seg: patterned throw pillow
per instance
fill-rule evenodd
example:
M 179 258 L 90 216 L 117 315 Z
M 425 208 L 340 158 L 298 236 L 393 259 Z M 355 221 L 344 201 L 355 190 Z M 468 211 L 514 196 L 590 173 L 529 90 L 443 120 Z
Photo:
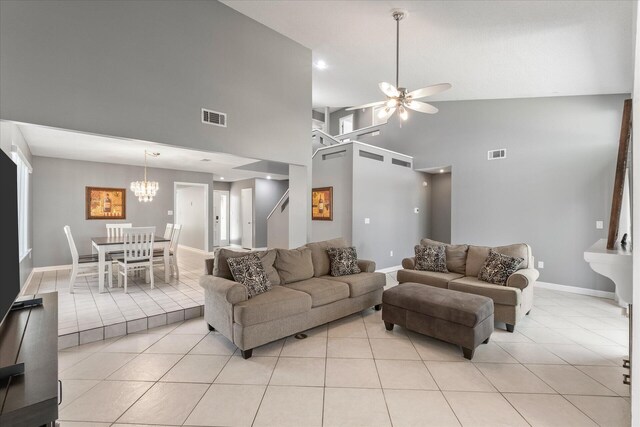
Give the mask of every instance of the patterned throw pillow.
M 331 276 L 342 276 L 361 273 L 361 271 L 357 264 L 357 253 L 355 247 L 347 247 L 345 248 L 331 248 L 327 249 L 327 253 L 330 259 L 330 272 Z
M 498 285 L 504 286 L 509 276 L 515 272 L 523 261 L 523 258 L 517 257 L 513 257 L 499 253 L 491 249 L 488 256 L 480 270 L 478 277 L 479 280 Z
M 424 246 L 416 245 L 414 249 L 415 251 L 415 270 L 449 273 L 446 266 L 446 254 L 444 245 L 432 246 Z
M 226 259 L 235 281 L 245 286 L 248 290 L 248 298 L 255 296 L 268 291 L 271 289 L 271 285 L 260 259 L 254 252 L 246 256 L 231 258 Z

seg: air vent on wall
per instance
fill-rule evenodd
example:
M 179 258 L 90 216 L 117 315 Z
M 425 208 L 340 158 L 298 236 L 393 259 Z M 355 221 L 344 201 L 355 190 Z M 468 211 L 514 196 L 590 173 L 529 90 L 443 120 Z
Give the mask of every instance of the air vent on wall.
M 492 150 L 488 151 L 488 160 L 491 160 L 502 159 L 506 158 L 506 149 L 495 149 L 497 150 Z
M 208 110 L 203 108 L 201 117 L 202 123 L 214 125 L 216 126 L 227 127 L 227 115 L 224 113 Z

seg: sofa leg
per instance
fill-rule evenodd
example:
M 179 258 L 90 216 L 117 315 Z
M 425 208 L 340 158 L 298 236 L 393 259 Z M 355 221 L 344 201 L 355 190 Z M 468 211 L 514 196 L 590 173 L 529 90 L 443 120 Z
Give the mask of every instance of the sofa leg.
M 241 350 L 241 355 L 243 358 L 244 359 L 248 359 L 252 357 L 252 353 L 253 349 L 249 349 L 247 350 Z
M 215 331 L 215 328 L 209 324 L 208 323 L 208 327 L 209 331 Z
M 390 322 L 386 321 L 384 321 L 384 323 L 386 330 L 391 331 L 393 330 L 394 326 L 394 324 Z
M 463 354 L 464 358 L 469 359 L 467 360 L 472 360 L 474 354 L 474 350 L 476 349 L 471 349 L 462 347 Z
M 374 310 L 376 311 L 380 311 L 382 309 L 382 305 L 380 304 L 378 304 L 374 306 Z
M 527 315 L 529 315 L 531 311 L 530 309 L 526 314 Z
M 514 331 L 515 325 L 510 324 L 506 324 L 506 327 L 507 331 L 513 333 Z
M 487 339 L 483 341 L 483 344 L 488 344 L 490 340 L 490 337 L 487 338 Z

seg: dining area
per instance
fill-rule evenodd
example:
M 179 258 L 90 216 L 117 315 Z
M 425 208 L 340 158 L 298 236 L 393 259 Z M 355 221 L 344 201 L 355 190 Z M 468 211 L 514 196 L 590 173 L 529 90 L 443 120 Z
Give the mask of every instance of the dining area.
M 122 288 L 124 293 L 128 293 L 128 287 L 130 279 L 144 274 L 145 283 L 150 284 L 150 289 L 154 289 L 155 282 L 154 268 L 164 269 L 164 282 L 169 283 L 172 278 L 179 279 L 178 253 L 180 233 L 183 225 L 167 223 L 163 234 L 157 234 L 155 226 L 134 227 L 132 223 L 106 223 L 104 235 L 91 237 L 91 246 L 92 254 L 79 255 L 70 227 L 66 225 L 63 230 L 67 239 L 72 260 L 69 282 L 69 293 L 73 294 L 77 278 L 88 276 L 98 276 L 98 293 L 105 293 L 105 283 L 109 285 L 110 290 L 115 286 Z

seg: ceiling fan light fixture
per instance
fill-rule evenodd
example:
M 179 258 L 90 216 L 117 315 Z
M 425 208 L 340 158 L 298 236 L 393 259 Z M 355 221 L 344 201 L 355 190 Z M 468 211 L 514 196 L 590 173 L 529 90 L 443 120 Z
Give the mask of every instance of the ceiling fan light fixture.
M 399 115 L 402 120 L 405 121 L 408 119 L 408 111 L 401 105 L 398 109 Z

